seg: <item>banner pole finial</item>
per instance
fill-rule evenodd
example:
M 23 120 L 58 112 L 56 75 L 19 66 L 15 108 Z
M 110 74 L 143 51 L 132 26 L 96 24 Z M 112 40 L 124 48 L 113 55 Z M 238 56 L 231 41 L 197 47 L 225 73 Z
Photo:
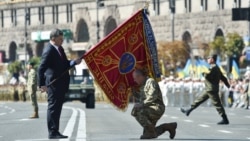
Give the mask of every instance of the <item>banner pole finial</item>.
M 144 9 L 149 16 L 149 8 L 150 2 L 151 1 L 147 0 L 145 3 Z

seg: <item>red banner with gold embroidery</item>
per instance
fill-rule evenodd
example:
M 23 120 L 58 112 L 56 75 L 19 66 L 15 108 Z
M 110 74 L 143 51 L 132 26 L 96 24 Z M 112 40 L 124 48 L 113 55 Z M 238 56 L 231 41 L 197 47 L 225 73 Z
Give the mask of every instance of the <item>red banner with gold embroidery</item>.
M 152 29 L 146 14 L 145 15 L 144 10 L 140 10 L 129 19 L 111 33 L 104 39 L 84 55 L 84 58 L 97 83 L 102 89 L 110 101 L 118 108 L 122 110 L 125 110 L 128 104 L 129 98 L 129 87 L 136 85 L 132 77 L 132 72 L 137 65 L 142 66 L 148 68 L 148 69 L 153 77 L 156 78 L 160 77 L 157 59 L 157 54 L 155 41 Z

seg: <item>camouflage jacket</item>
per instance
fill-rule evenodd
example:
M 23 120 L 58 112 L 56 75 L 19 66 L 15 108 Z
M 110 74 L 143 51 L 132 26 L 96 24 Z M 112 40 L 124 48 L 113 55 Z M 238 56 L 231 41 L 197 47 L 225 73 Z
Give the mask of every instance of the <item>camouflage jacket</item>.
M 35 69 L 31 69 L 28 74 L 27 88 L 28 92 L 35 92 L 37 89 L 37 77 Z
M 140 103 L 145 107 L 163 106 L 165 107 L 163 102 L 162 95 L 160 88 L 157 82 L 152 78 L 147 78 L 146 82 L 140 87 L 138 92 L 133 92 L 135 97 L 138 98 Z

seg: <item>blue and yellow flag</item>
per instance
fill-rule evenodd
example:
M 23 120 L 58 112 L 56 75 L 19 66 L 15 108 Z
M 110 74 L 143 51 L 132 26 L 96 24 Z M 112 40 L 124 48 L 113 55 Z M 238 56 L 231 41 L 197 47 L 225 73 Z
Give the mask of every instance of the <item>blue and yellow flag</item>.
M 136 85 L 132 77 L 132 72 L 134 68 L 139 66 L 145 68 L 149 70 L 151 76 L 156 79 L 161 78 L 160 69 L 158 64 L 158 60 L 155 37 L 154 36 L 153 31 L 144 9 L 142 9 L 136 13 L 130 18 L 112 32 L 104 39 L 83 56 L 97 83 L 102 89 L 109 99 L 118 109 L 125 110 L 128 104 L 129 96 L 130 92 L 129 89 Z
M 239 68 L 236 62 L 235 61 L 234 59 L 232 62 L 232 72 L 231 70 L 232 78 L 235 79 L 239 79 L 240 77 L 240 73 Z

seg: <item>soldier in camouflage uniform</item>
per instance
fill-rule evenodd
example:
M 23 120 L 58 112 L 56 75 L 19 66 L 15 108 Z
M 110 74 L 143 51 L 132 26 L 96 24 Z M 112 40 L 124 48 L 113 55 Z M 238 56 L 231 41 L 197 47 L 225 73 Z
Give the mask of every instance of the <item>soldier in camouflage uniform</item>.
M 29 117 L 31 118 L 39 118 L 38 111 L 37 94 L 36 96 L 37 86 L 37 79 L 36 70 L 34 69 L 34 65 L 36 65 L 32 62 L 29 62 L 28 66 L 27 66 L 29 71 L 28 75 L 27 88 L 28 94 L 30 95 L 32 104 L 34 108 L 34 112 L 32 116 Z
M 210 98 L 213 104 L 218 112 L 222 117 L 222 121 L 218 122 L 218 124 L 229 124 L 229 122 L 226 114 L 219 97 L 219 83 L 221 79 L 227 87 L 230 88 L 230 85 L 227 79 L 222 73 L 220 70 L 220 69 L 216 64 L 217 55 L 213 54 L 215 55 L 210 55 L 208 58 L 208 63 L 210 64 L 210 68 L 208 73 L 203 73 L 203 75 L 205 78 L 205 90 L 194 102 L 189 109 L 185 109 L 181 108 L 181 112 L 182 112 L 188 116 L 191 112 L 193 110 L 199 106 L 201 104 Z
M 142 136 L 141 134 L 141 139 L 149 139 L 156 138 L 160 135 L 164 133 L 165 131 L 169 131 L 170 135 L 170 137 L 172 140 L 175 136 L 176 131 L 177 123 L 164 123 L 157 127 L 155 127 L 157 122 L 165 112 L 165 106 L 163 102 L 162 96 L 158 83 L 153 79 L 148 77 L 147 73 L 145 70 L 141 69 L 135 69 L 133 73 L 133 77 L 135 81 L 139 86 L 138 90 L 133 88 L 132 91 L 133 95 L 139 100 L 139 102 L 135 104 L 133 109 L 131 113 L 136 119 L 144 129 L 143 134 Z

